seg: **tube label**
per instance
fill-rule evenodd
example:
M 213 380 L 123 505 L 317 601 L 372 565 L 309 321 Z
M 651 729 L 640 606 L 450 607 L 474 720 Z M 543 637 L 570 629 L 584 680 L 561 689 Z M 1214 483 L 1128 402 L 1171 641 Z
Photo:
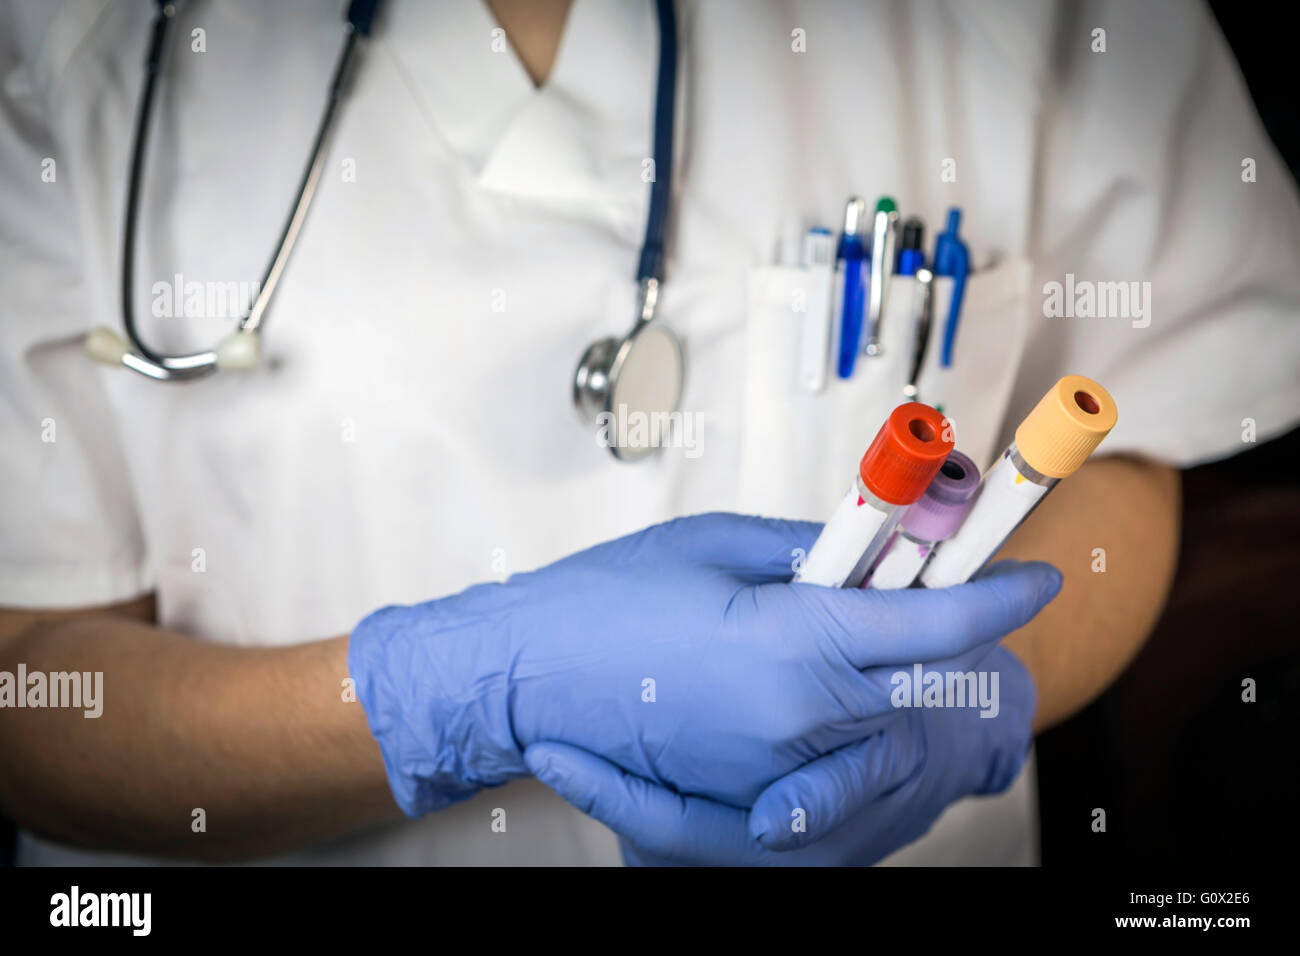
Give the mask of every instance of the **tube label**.
M 865 498 L 860 492 L 855 481 L 834 512 L 806 557 L 804 565 L 794 576 L 794 581 L 833 587 L 843 586 L 872 542 L 891 519 L 897 520 L 901 514 L 900 509 L 888 506 L 888 511 L 881 511 L 875 500 Z
M 867 584 L 872 588 L 881 589 L 901 589 L 909 587 L 916 578 L 934 548 L 934 542 L 918 542 L 899 533 L 871 573 Z
M 921 582 L 928 588 L 940 588 L 964 583 L 982 567 L 1046 494 L 1051 487 L 1039 484 L 1020 473 L 1012 462 L 1009 449 L 986 475 L 973 507 L 956 534 L 937 546 L 932 558 L 921 574 Z

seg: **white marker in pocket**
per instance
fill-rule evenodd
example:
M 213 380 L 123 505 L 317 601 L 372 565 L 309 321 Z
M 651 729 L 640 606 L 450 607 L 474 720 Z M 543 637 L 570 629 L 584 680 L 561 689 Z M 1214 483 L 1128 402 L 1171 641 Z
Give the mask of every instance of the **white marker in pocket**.
M 832 333 L 832 292 L 835 273 L 835 242 L 829 230 L 816 226 L 806 234 L 804 242 L 804 259 L 806 286 L 806 311 L 802 318 L 800 333 L 798 380 L 801 387 L 812 392 L 820 391 L 826 386 L 828 365 L 831 355 Z
M 981 569 L 1057 483 L 1078 470 L 1118 421 L 1114 400 L 1098 382 L 1073 374 L 1060 379 L 1017 428 L 1013 442 L 986 475 L 969 514 L 956 535 L 941 543 L 919 577 L 923 586 L 937 589 L 966 582 Z

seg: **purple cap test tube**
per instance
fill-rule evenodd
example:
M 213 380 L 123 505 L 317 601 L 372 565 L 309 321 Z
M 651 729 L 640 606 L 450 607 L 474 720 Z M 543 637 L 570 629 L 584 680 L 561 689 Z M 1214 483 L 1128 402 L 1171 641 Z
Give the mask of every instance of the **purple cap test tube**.
M 920 572 L 936 543 L 953 535 L 961 525 L 971 507 L 980 482 L 979 470 L 968 456 L 959 451 L 952 451 L 920 499 L 908 508 L 901 519 L 898 532 L 872 571 L 867 586 L 880 589 L 896 589 L 909 587 Z

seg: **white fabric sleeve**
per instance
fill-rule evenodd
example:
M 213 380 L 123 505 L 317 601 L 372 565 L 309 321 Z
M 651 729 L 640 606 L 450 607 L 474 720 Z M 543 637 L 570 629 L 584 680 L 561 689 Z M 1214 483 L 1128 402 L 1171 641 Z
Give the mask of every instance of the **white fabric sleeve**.
M 1183 467 L 1252 448 L 1243 437 L 1253 421 L 1259 442 L 1288 429 L 1300 419 L 1300 211 L 1294 182 L 1266 135 L 1225 41 L 1207 8 L 1175 0 L 1135 3 L 1116 1 L 1061 6 L 1052 79 L 1043 93 L 1042 138 L 1030 252 L 1035 262 L 1027 350 L 1009 411 L 1006 436 L 1058 376 L 1072 372 L 1096 378 L 1113 394 L 1120 423 L 1102 446 L 1102 453 L 1129 452 Z M 1067 275 L 1092 283 L 1127 282 L 1131 291 L 1150 291 L 1144 314 L 1125 317 L 1049 317 L 1047 283 L 1067 284 Z M 1094 52 L 1098 28 L 1104 30 L 1105 52 Z M 1242 166 L 1253 160 L 1253 183 Z
M 79 238 L 72 196 L 75 185 L 49 131 L 44 106 L 33 85 L 22 48 L 30 32 L 8 5 L 0 3 L 0 606 L 36 608 L 95 606 L 131 599 L 149 590 L 144 546 L 117 427 L 103 387 L 102 373 L 82 354 L 79 338 L 86 324 Z

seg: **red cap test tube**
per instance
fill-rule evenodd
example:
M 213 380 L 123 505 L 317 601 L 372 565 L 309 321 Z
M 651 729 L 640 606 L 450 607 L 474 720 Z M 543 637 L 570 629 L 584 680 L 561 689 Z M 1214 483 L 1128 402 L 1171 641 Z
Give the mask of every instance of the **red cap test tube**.
M 950 424 L 937 410 L 920 403 L 907 403 L 897 407 L 882 426 L 861 461 L 857 476 L 808 554 L 793 581 L 835 587 L 859 587 L 892 534 L 904 510 L 920 498 L 954 448 Z

